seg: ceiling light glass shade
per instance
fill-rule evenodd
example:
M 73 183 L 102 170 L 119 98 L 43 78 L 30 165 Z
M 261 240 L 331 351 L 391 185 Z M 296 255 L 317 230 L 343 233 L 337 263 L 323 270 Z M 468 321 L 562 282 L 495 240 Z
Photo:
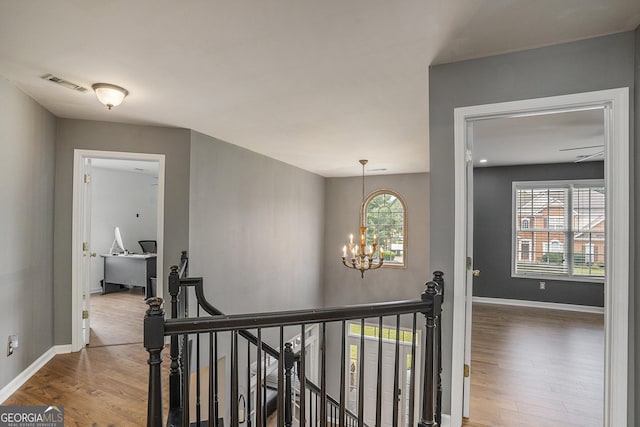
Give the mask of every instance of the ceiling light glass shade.
M 115 85 L 104 83 L 97 83 L 91 86 L 95 92 L 97 97 L 101 103 L 108 107 L 109 110 L 116 106 L 120 105 L 124 99 L 129 93 L 126 89 Z

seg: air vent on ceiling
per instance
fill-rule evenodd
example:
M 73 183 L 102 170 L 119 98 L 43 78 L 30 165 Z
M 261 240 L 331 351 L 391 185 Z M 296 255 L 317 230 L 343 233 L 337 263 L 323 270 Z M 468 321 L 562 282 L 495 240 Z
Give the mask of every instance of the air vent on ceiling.
M 51 74 L 47 74 L 41 77 L 41 78 L 60 85 L 62 86 L 76 91 L 83 92 L 87 91 L 87 88 L 80 86 L 76 84 L 60 78 Z

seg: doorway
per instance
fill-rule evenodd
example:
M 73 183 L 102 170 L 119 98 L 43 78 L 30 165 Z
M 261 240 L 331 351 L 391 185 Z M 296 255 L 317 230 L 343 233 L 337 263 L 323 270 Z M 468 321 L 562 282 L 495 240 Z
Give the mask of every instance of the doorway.
M 91 292 L 106 290 L 107 283 L 99 284 L 100 269 L 96 267 L 114 252 L 143 252 L 138 247 L 138 240 L 145 240 L 150 236 L 154 236 L 157 243 L 156 255 L 133 255 L 126 258 L 138 262 L 137 258 L 154 258 L 155 270 L 153 287 L 150 280 L 144 284 L 145 288 L 155 287 L 156 296 L 163 297 L 163 261 L 164 197 L 164 155 L 84 150 L 75 150 L 74 155 L 72 253 L 72 351 L 78 351 L 90 342 L 91 317 L 90 306 Z M 132 204 L 125 200 L 137 197 L 127 185 L 116 185 L 124 172 L 123 168 L 129 168 L 138 173 L 148 171 L 145 177 L 135 177 L 136 182 L 145 182 L 154 203 L 153 207 L 148 203 L 136 213 L 128 212 L 127 208 Z M 96 214 L 92 208 L 92 196 L 93 188 L 91 184 L 94 165 L 97 173 L 104 178 L 106 193 L 101 197 L 102 201 Z M 102 222 L 97 228 L 92 226 L 94 217 Z M 145 221 L 140 217 L 152 217 L 153 220 Z M 119 248 L 118 240 L 122 241 L 124 248 Z M 139 294 L 140 301 L 144 300 L 144 294 Z M 125 218 L 120 214 L 126 211 Z M 97 235 L 92 237 L 92 228 L 94 232 Z
M 472 157 L 472 152 L 468 150 L 470 122 L 481 118 L 529 116 L 554 111 L 603 108 L 605 113 L 605 136 L 604 149 L 607 221 L 605 234 L 616 237 L 606 241 L 606 263 L 608 270 L 604 283 L 605 295 L 605 306 L 604 427 L 625 425 L 627 416 L 628 334 L 628 305 L 629 279 L 628 275 L 629 243 L 629 103 L 628 88 L 602 91 L 460 108 L 454 110 L 455 148 L 455 206 L 453 326 L 451 404 L 451 426 L 461 426 L 465 398 L 469 391 L 469 382 L 465 378 L 463 366 L 470 361 L 471 312 L 473 269 L 472 254 L 468 244 L 473 218 L 469 201 L 473 191 L 473 179 L 468 180 L 468 163 Z
M 603 409 L 604 327 L 604 263 L 605 223 L 603 142 L 604 136 L 604 109 L 599 107 L 517 117 L 500 117 L 471 121 L 469 136 L 473 158 L 471 163 L 473 202 L 472 252 L 474 273 L 472 284 L 470 389 L 468 406 L 462 414 L 472 423 L 491 425 L 528 423 L 533 407 L 539 408 L 541 417 L 549 424 L 564 425 L 569 419 L 579 425 L 602 426 Z M 580 404 L 582 410 L 572 412 Z

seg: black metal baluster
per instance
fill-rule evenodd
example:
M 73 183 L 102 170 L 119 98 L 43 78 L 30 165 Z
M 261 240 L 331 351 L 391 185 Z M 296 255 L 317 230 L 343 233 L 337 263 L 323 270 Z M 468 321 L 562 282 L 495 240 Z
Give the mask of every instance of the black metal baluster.
M 196 396 L 196 416 L 197 426 L 201 426 L 201 375 L 200 352 L 200 334 L 196 334 Z
M 265 379 L 264 383 L 265 383 L 262 390 L 263 396 L 263 401 L 264 403 L 263 408 L 262 421 L 262 425 L 265 426 L 267 425 L 267 396 L 266 392 L 267 388 L 266 386 L 267 372 L 268 365 L 267 362 L 269 358 L 269 356 L 265 356 L 264 359 L 263 363 L 264 369 L 264 379 Z
M 279 327 L 280 335 L 280 339 L 278 369 L 278 392 L 277 399 L 278 403 L 277 408 L 277 423 L 278 427 L 283 426 L 284 422 L 284 404 L 285 400 L 284 381 L 284 336 L 283 327 Z
M 219 374 L 218 369 L 218 334 L 217 331 L 214 335 L 214 349 L 215 355 L 214 368 L 213 366 L 214 372 L 214 392 L 215 390 L 214 399 L 214 420 L 216 427 L 218 427 L 219 411 L 219 395 L 218 382 L 219 384 L 218 377 Z
M 247 340 L 247 369 L 246 367 L 247 375 L 247 380 L 245 392 L 246 396 L 246 401 L 245 418 L 247 427 L 251 427 L 252 424 L 251 419 L 251 342 Z
M 361 319 L 360 344 L 360 349 L 358 370 L 359 374 L 358 407 L 358 427 L 364 427 L 364 372 L 363 368 L 364 364 L 365 331 L 365 319 L 363 318 Z
M 260 327 L 257 331 L 256 358 L 256 365 L 257 369 L 256 374 L 256 386 L 255 390 L 256 398 L 255 421 L 256 426 L 263 426 L 262 413 L 262 386 L 263 388 L 262 379 L 262 330 Z
M 285 427 L 291 427 L 292 423 L 292 381 L 291 372 L 294 365 L 294 357 L 292 349 L 292 345 L 290 342 L 286 342 L 284 350 L 284 354 L 285 382 L 285 394 L 284 417 L 285 415 L 284 423 Z
M 231 331 L 231 366 L 232 364 L 231 376 L 231 427 L 238 427 L 238 358 L 238 340 L 237 331 Z
M 189 385 L 191 380 L 190 375 L 190 348 L 189 335 L 184 333 L 183 338 L 183 358 L 182 364 L 183 368 L 182 395 L 183 399 L 182 406 L 183 410 L 182 423 L 182 427 L 189 427 L 190 409 Z
M 436 344 L 437 346 L 436 350 L 437 354 L 437 383 L 436 406 L 436 422 L 438 426 L 441 426 L 442 406 L 442 370 L 443 372 L 442 363 L 442 341 L 441 318 L 441 313 L 436 313 L 436 328 L 437 340 Z M 444 301 L 444 280 L 442 271 L 435 271 L 433 281 L 437 283 L 438 287 L 437 289 L 440 296 L 441 305 Z
M 299 356 L 299 373 L 300 391 L 300 395 L 299 400 L 300 404 L 299 427 L 306 427 L 306 329 L 304 323 L 301 327 L 301 338 Z
M 383 399 L 382 395 L 383 375 L 383 331 L 383 318 L 382 315 L 379 319 L 378 349 L 377 366 L 377 378 L 378 380 L 376 392 L 376 426 L 381 426 L 382 406 Z
M 400 329 L 400 317 L 398 314 L 396 317 L 396 336 L 395 345 L 394 368 L 394 375 L 393 408 L 393 414 L 392 423 L 393 427 L 398 427 L 398 422 L 399 416 L 398 412 L 399 390 L 399 368 L 400 362 L 399 358 Z
M 321 383 L 320 418 L 320 426 L 325 427 L 327 419 L 326 408 L 327 397 L 326 394 L 326 371 L 327 373 L 326 364 L 326 322 L 321 324 L 322 329 L 321 340 L 320 347 L 321 345 L 321 375 L 320 379 Z
M 209 334 L 209 358 L 208 381 L 208 427 L 216 427 L 214 413 L 214 396 L 215 392 L 214 385 L 214 353 L 213 334 L 211 331 Z
M 408 426 L 414 426 L 415 410 L 415 392 L 416 370 L 417 363 L 416 358 L 416 345 L 417 323 L 417 317 L 416 313 L 413 314 L 412 333 L 411 363 L 410 385 L 409 392 L 409 419 Z
M 348 368 L 346 365 L 346 322 L 343 320 L 341 323 L 342 330 L 341 337 L 341 345 L 340 368 L 340 378 L 339 407 L 339 427 L 345 427 L 345 407 L 346 371 Z

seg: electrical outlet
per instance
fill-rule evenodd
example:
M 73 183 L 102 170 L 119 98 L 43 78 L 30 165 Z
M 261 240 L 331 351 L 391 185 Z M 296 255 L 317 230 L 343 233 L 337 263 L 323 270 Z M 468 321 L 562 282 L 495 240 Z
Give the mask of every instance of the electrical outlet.
M 13 354 L 14 350 L 13 342 L 12 337 L 14 336 L 10 335 L 9 336 L 8 340 L 7 353 L 7 357 L 11 356 Z
M 546 282 L 542 281 L 540 281 L 539 284 L 539 289 L 541 290 L 545 290 L 546 288 Z

